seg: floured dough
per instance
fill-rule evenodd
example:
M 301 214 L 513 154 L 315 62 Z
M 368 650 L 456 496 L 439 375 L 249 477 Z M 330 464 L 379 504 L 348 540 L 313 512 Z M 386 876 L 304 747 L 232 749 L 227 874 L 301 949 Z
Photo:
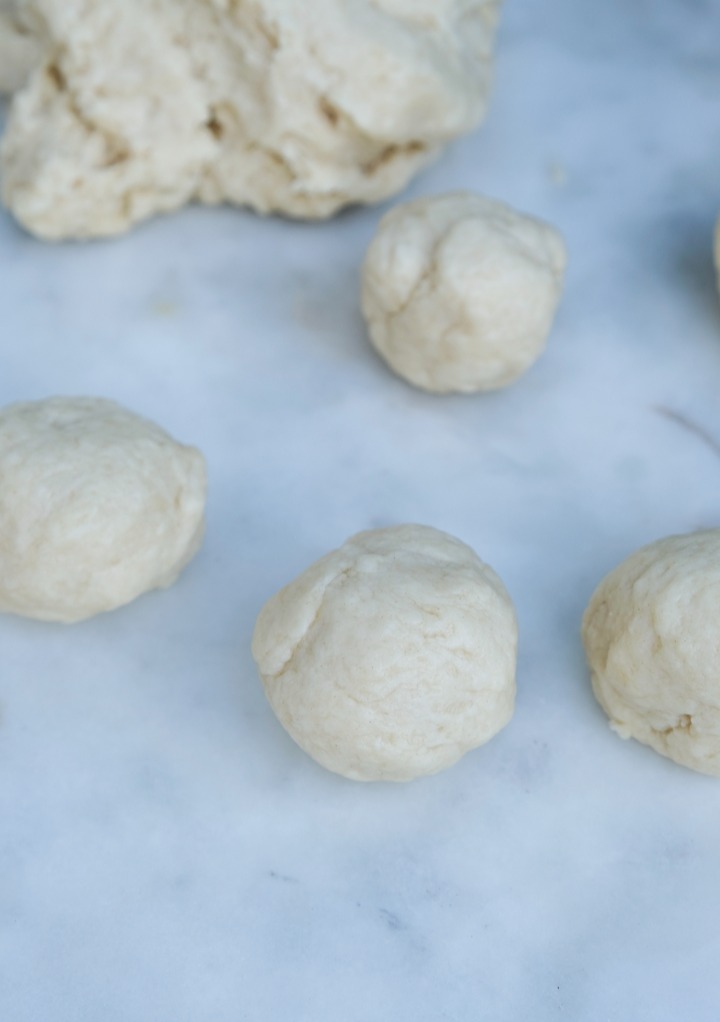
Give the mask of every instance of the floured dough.
M 462 542 L 427 526 L 406 525 L 358 534 L 313 565 L 268 602 L 259 615 L 253 639 L 253 650 L 271 707 L 295 741 L 324 767 L 352 779 L 404 781 L 447 768 L 470 750 L 485 743 L 509 722 L 514 707 L 517 628 L 512 602 L 498 576 Z
M 310 4 L 284 0 L 16 0 L 21 10 L 43 24 L 51 46 L 43 69 L 14 99 L 2 151 L 4 201 L 30 231 L 47 238 L 88 237 L 118 233 L 155 212 L 173 209 L 193 199 L 247 204 L 262 212 L 277 211 L 300 217 L 325 217 L 346 204 L 376 202 L 398 191 L 447 141 L 475 126 L 483 116 L 489 89 L 491 52 L 499 0 L 315 0 Z
M 512 382 L 536 360 L 544 348 L 561 293 L 566 258 L 564 242 L 556 230 L 546 223 L 517 212 L 502 203 L 465 191 L 400 204 L 384 217 L 366 256 L 363 271 L 362 306 L 373 345 L 396 373 L 417 386 L 436 392 L 469 392 L 500 388 Z
M 601 582 L 590 602 L 583 621 L 583 638 L 592 676 L 593 691 L 620 737 L 633 737 L 680 764 L 708 774 L 720 775 L 720 529 L 663 539 L 634 553 Z
M 42 53 L 42 44 L 40 34 L 34 31 L 31 25 L 22 18 L 18 9 L 17 0 L 0 0 L 0 95 L 12 93 L 24 85 L 33 69 L 40 64 Z
M 0 411 L 0 610 L 46 620 L 72 622 L 121 606 L 147 590 L 170 585 L 199 548 L 203 535 L 206 474 L 204 459 L 196 449 L 179 444 L 156 425 L 105 399 L 84 398 L 57 398 L 8 406 Z

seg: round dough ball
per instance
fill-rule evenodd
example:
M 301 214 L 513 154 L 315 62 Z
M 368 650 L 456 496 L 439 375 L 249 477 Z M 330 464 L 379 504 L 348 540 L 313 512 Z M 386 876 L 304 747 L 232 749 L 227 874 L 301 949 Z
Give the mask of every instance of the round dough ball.
M 368 250 L 363 267 L 362 306 L 373 345 L 396 373 L 419 387 L 440 393 L 484 391 L 504 387 L 523 373 L 541 355 L 561 294 L 566 257 L 564 241 L 553 227 L 487 198 L 462 191 L 399 205 L 383 218 Z
M 462 542 L 427 526 L 406 525 L 358 534 L 320 560 L 272 598 L 260 612 L 253 639 L 253 650 L 271 707 L 294 740 L 322 766 L 352 779 L 405 781 L 447 768 L 470 750 L 485 743 L 509 722 L 514 708 L 517 628 L 512 602 L 498 576 Z
M 720 676 L 717 669 L 720 656 L 720 529 L 663 539 L 633 554 L 602 581 L 591 600 L 583 619 L 583 639 L 590 668 L 594 693 L 616 732 L 623 738 L 633 737 L 680 764 L 708 774 L 720 775 Z
M 206 471 L 203 457 L 197 450 L 177 443 L 159 427 L 106 399 L 64 397 L 12 405 L 0 410 L 0 610 L 50 621 L 74 622 L 126 604 L 147 590 L 169 586 L 197 551 L 203 538 Z

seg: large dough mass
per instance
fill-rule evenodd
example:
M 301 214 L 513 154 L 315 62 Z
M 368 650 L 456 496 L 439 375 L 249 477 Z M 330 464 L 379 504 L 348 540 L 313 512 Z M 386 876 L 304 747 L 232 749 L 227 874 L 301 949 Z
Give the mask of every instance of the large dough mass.
M 601 582 L 590 602 L 583 621 L 583 637 L 595 694 L 618 735 L 635 738 L 680 764 L 708 774 L 720 775 L 720 529 L 663 539 L 634 553 Z
M 500 0 L 247 0 L 15 0 L 23 18 L 41 26 L 49 45 L 44 63 L 14 99 L 2 148 L 3 200 L 30 231 L 47 238 L 86 237 L 118 233 L 153 213 L 174 209 L 191 200 L 235 203 L 299 217 L 325 217 L 347 204 L 376 202 L 396 192 L 451 139 L 473 128 L 483 116 L 489 92 L 492 46 Z
M 170 585 L 200 546 L 203 532 L 206 477 L 204 458 L 197 450 L 177 443 L 159 427 L 107 400 L 92 398 L 56 398 L 12 405 L 0 410 L 0 610 L 51 621 L 74 622 L 127 603 L 145 591 Z
M 509 722 L 514 707 L 517 628 L 512 602 L 498 576 L 462 542 L 432 528 L 408 525 L 357 534 L 340 548 L 321 559 L 271 599 L 259 614 L 253 641 L 253 652 L 270 702 L 278 718 L 298 744 L 324 767 L 353 779 L 403 781 L 445 769 L 470 750 L 485 743 Z

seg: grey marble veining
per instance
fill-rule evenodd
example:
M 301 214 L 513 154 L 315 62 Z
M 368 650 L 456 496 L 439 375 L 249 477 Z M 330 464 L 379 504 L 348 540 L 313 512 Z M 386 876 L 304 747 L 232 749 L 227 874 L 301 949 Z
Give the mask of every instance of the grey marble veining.
M 85 245 L 45 245 L 22 234 L 6 215 L 0 218 L 0 402 L 61 393 L 103 393 L 151 417 L 207 453 L 211 479 L 207 543 L 175 588 L 71 629 L 8 618 L 0 620 L 0 1014 L 1 1022 L 366 1022 L 389 1019 L 465 1022 L 716 1022 L 720 1008 L 720 785 L 613 736 L 589 689 L 578 632 L 581 613 L 598 579 L 635 547 L 662 535 L 720 523 L 720 317 L 711 254 L 713 224 L 720 207 L 720 5 L 716 2 L 508 0 L 501 28 L 494 104 L 484 129 L 452 147 L 409 191 L 413 196 L 470 186 L 548 218 L 565 232 L 570 256 L 566 293 L 546 355 L 514 388 L 484 397 L 441 398 L 416 392 L 391 375 L 368 348 L 358 310 L 358 267 L 382 209 L 355 211 L 326 224 L 293 224 L 226 209 L 193 209 L 146 224 L 124 239 Z M 296 748 L 273 719 L 248 652 L 255 615 L 266 598 L 311 561 L 358 529 L 402 521 L 424 521 L 463 537 L 501 573 L 518 606 L 521 640 L 517 713 L 502 735 L 443 774 L 405 786 L 357 785 L 325 773 Z

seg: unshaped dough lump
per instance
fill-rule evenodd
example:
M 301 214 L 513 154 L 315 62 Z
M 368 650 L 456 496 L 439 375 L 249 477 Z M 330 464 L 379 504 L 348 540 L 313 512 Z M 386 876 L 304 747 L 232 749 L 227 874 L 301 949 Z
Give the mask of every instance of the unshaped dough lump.
M 591 670 L 593 691 L 616 732 L 623 738 L 633 737 L 680 764 L 708 774 L 720 774 L 720 529 L 662 539 L 634 553 L 602 581 L 591 599 L 583 620 L 583 641 Z
M 4 202 L 30 231 L 47 238 L 104 236 L 120 232 L 153 213 L 174 209 L 193 199 L 214 203 L 225 201 L 300 217 L 326 217 L 347 204 L 377 202 L 396 192 L 452 138 L 473 128 L 484 115 L 490 84 L 492 45 L 500 0 L 246 0 L 16 0 L 21 10 L 42 24 L 50 42 L 46 62 L 14 100 L 1 152 Z
M 461 541 L 429 527 L 407 525 L 356 534 L 339 549 L 322 558 L 270 600 L 259 615 L 253 639 L 253 651 L 271 707 L 297 744 L 325 768 L 355 780 L 405 781 L 447 768 L 470 750 L 485 743 L 509 722 L 514 708 L 517 629 L 513 604 L 498 576 Z
M 491 199 L 464 191 L 421 199 L 397 206 L 381 220 L 379 229 L 368 250 L 363 267 L 362 306 L 372 344 L 395 372 L 418 387 L 437 392 L 474 392 L 504 387 L 523 373 L 541 355 L 561 294 L 566 257 L 563 239 L 552 226 Z
M 206 472 L 203 456 L 196 449 L 179 444 L 159 427 L 104 398 L 58 398 L 15 404 L 0 410 L 0 611 L 51 621 L 74 622 L 126 604 L 147 590 L 171 585 L 198 549 L 203 536 Z

